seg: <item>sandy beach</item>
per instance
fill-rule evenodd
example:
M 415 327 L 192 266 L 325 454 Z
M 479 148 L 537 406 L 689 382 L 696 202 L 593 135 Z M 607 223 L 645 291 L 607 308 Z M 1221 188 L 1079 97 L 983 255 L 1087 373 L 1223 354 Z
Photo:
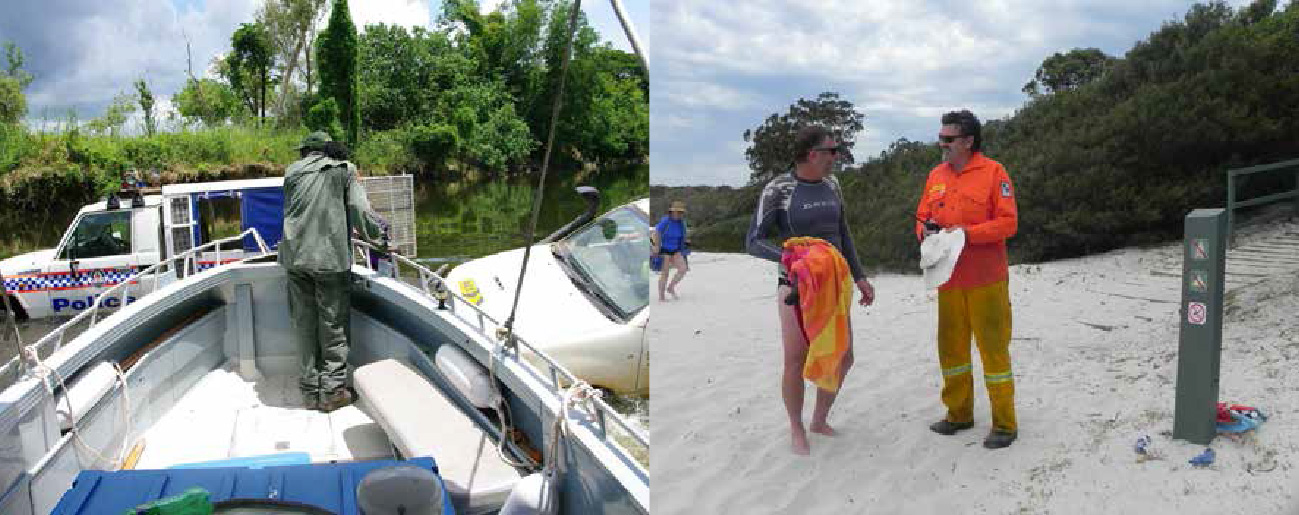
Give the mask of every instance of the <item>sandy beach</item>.
M 1299 274 L 1283 271 L 1258 284 L 1229 291 L 1221 369 L 1221 400 L 1256 406 L 1271 418 L 1257 432 L 1240 439 L 1216 438 L 1216 462 L 1204 469 L 1187 463 L 1205 448 L 1172 438 L 1178 335 L 1180 283 L 1181 247 L 1168 245 L 1149 249 L 1128 249 L 1080 259 L 1011 267 L 1010 287 L 1015 316 L 1012 346 L 1020 435 L 1013 447 L 990 451 L 980 445 L 990 426 L 987 399 L 975 350 L 976 427 L 951 437 L 934 434 L 926 426 L 943 416 L 935 339 L 936 295 L 925 291 L 920 275 L 881 275 L 871 278 L 878 292 L 875 306 L 852 308 L 856 359 L 829 420 L 840 433 L 836 438 L 810 434 L 811 457 L 792 456 L 779 385 L 781 358 L 775 299 L 775 264 L 740 254 L 692 254 L 692 272 L 679 287 L 680 299 L 654 304 L 649 331 L 653 349 L 652 466 L 654 513 L 996 513 L 1298 513 L 1299 413 L 1299 331 Z M 1140 462 L 1133 446 L 1141 435 L 1149 435 L 1159 459 Z M 808 386 L 804 417 L 810 417 L 814 390 Z M 1273 229 L 1297 232 L 1293 221 Z

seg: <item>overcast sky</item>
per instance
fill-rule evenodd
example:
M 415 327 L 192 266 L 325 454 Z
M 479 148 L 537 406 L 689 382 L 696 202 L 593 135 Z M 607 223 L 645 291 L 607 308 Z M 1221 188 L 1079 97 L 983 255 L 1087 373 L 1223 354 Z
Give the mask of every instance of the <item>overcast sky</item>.
M 195 73 L 203 75 L 213 57 L 228 52 L 231 33 L 242 23 L 250 22 L 262 0 L 4 0 L 0 20 L 0 42 L 15 41 L 26 55 L 25 69 L 36 77 L 26 91 L 29 120 L 64 119 L 69 109 L 75 109 L 80 120 L 100 117 L 117 93 L 133 90 L 132 82 L 141 76 L 146 77 L 162 111 L 171 109 L 170 97 L 182 87 L 186 78 L 185 37 L 191 41 Z M 348 5 L 358 29 L 369 23 L 382 23 L 429 27 L 441 8 L 441 0 L 352 0 Z M 582 5 L 592 25 L 616 47 L 628 51 L 630 47 L 607 0 L 589 0 Z M 649 45 L 650 29 L 649 0 L 627 0 L 623 2 L 644 46 Z M 502 0 L 480 0 L 484 12 L 494 9 Z
M 692 0 L 654 0 L 651 24 L 656 37 L 651 72 L 651 183 L 671 185 L 742 185 L 749 177 L 742 132 L 758 127 L 769 114 L 785 112 L 799 98 L 813 98 L 823 91 L 835 91 L 866 115 L 865 132 L 858 135 L 854 154 L 859 164 L 900 138 L 930 142 L 936 139 L 941 113 L 962 108 L 970 109 L 983 120 L 1007 117 L 1027 98 L 1020 90 L 1047 56 L 1077 47 L 1096 47 L 1118 57 L 1169 20 L 1180 20 L 1193 2 L 1181 0 L 1029 0 L 971 1 L 941 0 L 859 0 L 707 2 Z M 1228 0 L 1233 8 L 1250 3 L 1246 0 Z

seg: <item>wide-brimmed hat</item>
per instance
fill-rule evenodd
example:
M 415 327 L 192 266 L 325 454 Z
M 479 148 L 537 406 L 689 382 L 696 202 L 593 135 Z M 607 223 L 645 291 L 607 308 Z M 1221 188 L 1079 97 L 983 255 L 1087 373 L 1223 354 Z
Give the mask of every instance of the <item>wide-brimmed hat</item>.
M 923 272 L 926 288 L 931 289 L 937 288 L 950 280 L 952 273 L 965 243 L 965 233 L 963 229 L 957 229 L 952 231 L 944 231 L 928 236 L 921 245 L 921 254 L 919 264 Z
M 671 205 L 668 210 L 668 212 L 678 211 L 683 213 L 687 211 L 686 210 L 685 203 L 682 201 L 673 201 Z
M 317 131 L 311 133 L 305 137 L 299 145 L 295 147 L 295 150 L 301 150 L 305 149 L 312 150 L 322 150 L 327 142 L 333 141 L 328 133 L 321 131 Z

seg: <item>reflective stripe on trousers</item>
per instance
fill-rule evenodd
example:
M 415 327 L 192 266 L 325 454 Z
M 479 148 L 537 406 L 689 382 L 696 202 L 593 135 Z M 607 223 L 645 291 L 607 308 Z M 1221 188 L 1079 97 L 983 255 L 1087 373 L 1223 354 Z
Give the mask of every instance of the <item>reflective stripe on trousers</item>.
M 942 399 L 948 410 L 947 419 L 953 422 L 968 422 L 973 420 L 973 377 L 971 373 L 971 335 L 975 338 L 984 371 L 984 377 L 990 399 L 993 427 L 1006 431 L 1017 431 L 1017 425 L 1014 406 L 1014 384 L 1009 349 L 1012 315 L 1006 280 L 988 285 L 972 288 L 954 288 L 939 291 L 938 349 L 943 378 Z

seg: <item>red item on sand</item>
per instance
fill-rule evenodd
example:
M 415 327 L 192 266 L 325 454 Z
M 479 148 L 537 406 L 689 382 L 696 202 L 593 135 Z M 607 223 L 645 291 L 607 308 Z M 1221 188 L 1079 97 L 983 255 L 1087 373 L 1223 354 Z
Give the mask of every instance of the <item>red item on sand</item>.
M 1248 412 L 1254 412 L 1258 411 L 1257 408 L 1235 404 L 1229 405 L 1224 402 L 1219 402 L 1217 405 L 1217 422 L 1224 423 L 1231 423 L 1235 421 L 1231 414 L 1231 411 Z

